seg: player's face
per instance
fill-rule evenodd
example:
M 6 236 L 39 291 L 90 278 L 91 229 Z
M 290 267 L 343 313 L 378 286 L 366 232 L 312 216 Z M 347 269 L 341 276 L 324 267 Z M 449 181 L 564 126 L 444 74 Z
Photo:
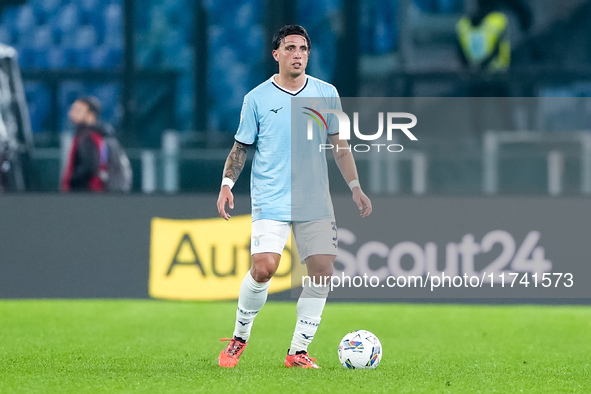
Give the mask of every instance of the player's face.
M 283 40 L 279 48 L 273 51 L 273 56 L 279 64 L 279 73 L 287 73 L 289 76 L 294 78 L 304 73 L 307 65 L 309 53 L 309 48 L 304 37 L 299 35 L 288 35 Z
M 87 104 L 81 101 L 76 100 L 72 105 L 68 113 L 68 116 L 71 122 L 76 125 L 81 124 L 91 124 L 94 117 L 93 113 L 90 110 Z

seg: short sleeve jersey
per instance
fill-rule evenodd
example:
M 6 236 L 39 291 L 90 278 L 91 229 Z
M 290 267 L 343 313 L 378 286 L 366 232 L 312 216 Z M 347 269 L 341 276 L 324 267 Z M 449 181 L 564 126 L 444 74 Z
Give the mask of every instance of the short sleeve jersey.
M 297 92 L 288 91 L 277 85 L 272 77 L 249 92 L 244 99 L 239 126 L 235 137 L 236 141 L 248 145 L 257 145 L 252 165 L 251 186 L 252 220 L 267 219 L 282 221 L 307 221 L 332 217 L 334 214 L 328 186 L 328 174 L 325 154 L 318 154 L 318 143 L 325 143 L 328 134 L 338 133 L 338 123 L 335 116 L 325 116 L 327 120 L 327 127 L 315 129 L 314 140 L 308 144 L 310 151 L 305 153 L 307 166 L 314 169 L 313 176 L 300 173 L 292 161 L 292 97 L 325 98 L 322 106 L 341 110 L 338 93 L 335 86 L 308 75 L 304 86 Z M 304 184 L 308 190 L 315 190 L 314 202 L 308 201 L 309 205 L 297 208 L 297 217 L 292 214 L 296 211 L 292 205 L 292 191 L 294 196 L 301 194 L 291 188 L 299 188 Z M 303 112 L 297 108 L 294 113 Z M 299 197 L 296 205 L 301 205 Z

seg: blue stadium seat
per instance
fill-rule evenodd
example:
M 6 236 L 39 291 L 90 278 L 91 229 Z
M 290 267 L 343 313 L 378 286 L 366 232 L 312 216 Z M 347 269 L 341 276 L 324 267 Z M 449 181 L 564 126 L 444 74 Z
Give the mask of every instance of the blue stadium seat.
M 48 25 L 40 25 L 35 28 L 33 33 L 32 40 L 29 44 L 29 46 L 35 49 L 46 49 L 54 44 L 54 37 L 52 27 Z
M 360 14 L 360 49 L 362 54 L 383 54 L 395 51 L 398 47 L 398 31 L 396 23 L 397 9 L 396 4 L 385 0 L 368 3 L 363 3 Z
M 223 40 L 224 38 L 222 25 L 214 24 L 210 24 L 208 27 L 208 44 L 210 53 L 215 53 L 216 50 L 225 44 Z
M 438 9 L 438 0 L 414 0 L 414 4 L 418 7 L 419 10 L 426 13 L 436 13 Z
M 242 4 L 242 1 L 238 0 L 228 0 L 224 1 L 212 0 L 205 0 L 204 5 L 208 12 L 208 18 L 211 23 L 218 23 L 225 20 L 233 20 L 232 15 L 228 13 L 230 10 L 234 10 Z
M 12 45 L 13 43 L 13 36 L 11 27 L 6 25 L 0 25 L 0 43 L 2 43 L 8 45 Z
M 75 39 L 73 45 L 76 49 L 91 48 L 97 46 L 97 35 L 95 30 L 92 25 L 84 25 L 77 28 L 75 32 Z
M 327 14 L 331 5 L 327 1 L 319 0 L 299 0 L 297 7 L 298 17 L 303 25 L 308 29 L 317 25 L 322 24 L 327 22 Z M 361 3 L 368 3 L 365 1 Z
M 19 35 L 28 33 L 33 29 L 37 22 L 34 10 L 30 5 L 24 5 L 16 8 L 17 10 L 14 21 L 14 25 L 16 30 Z
M 414 0 L 414 4 L 417 6 L 420 11 L 427 13 L 445 14 L 456 13 L 462 12 L 464 3 L 463 4 L 463 0 Z
M 43 84 L 28 82 L 24 84 L 25 92 L 31 123 L 32 130 L 35 132 L 43 131 L 45 120 L 50 110 L 49 102 L 50 104 L 50 92 Z
M 373 46 L 375 54 L 384 54 L 392 51 L 396 47 L 395 42 L 396 44 L 396 32 L 393 25 L 384 20 L 384 18 L 381 18 L 376 21 L 375 27 L 375 42 Z
M 154 65 L 156 49 L 150 45 L 143 45 L 139 44 L 137 48 L 136 56 L 136 60 L 138 67 L 142 68 L 148 68 Z
M 102 106 L 101 117 L 104 120 L 110 123 L 116 124 L 120 115 L 119 101 L 121 93 L 121 87 L 119 83 L 108 83 L 91 86 L 87 86 L 87 93 L 96 96 L 100 101 Z
M 176 46 L 166 46 L 162 48 L 162 66 L 166 68 L 179 70 L 183 70 L 189 73 L 194 67 L 194 63 L 193 50 L 189 45 L 182 45 Z
M 86 69 L 90 69 L 93 67 L 92 62 L 92 58 L 93 48 L 74 48 L 76 55 L 76 68 Z
M 14 6 L 9 6 L 5 8 L 4 9 L 0 19 L 0 24 L 2 25 L 14 27 L 16 21 L 18 17 L 20 7 Z
M 175 14 L 184 13 L 188 12 L 187 11 L 186 4 L 187 6 L 187 1 L 179 0 L 171 0 L 173 1 L 168 1 L 162 2 L 166 10 L 166 12 L 167 16 L 171 16 Z M 157 3 L 159 2 L 154 2 Z
M 35 63 L 36 51 L 30 48 L 24 47 L 14 47 L 17 51 L 18 55 L 18 61 L 20 68 L 25 69 L 31 69 L 35 68 Z
M 51 15 L 56 13 L 59 8 L 62 4 L 62 0 L 32 0 L 30 2 L 32 6 L 48 15 Z
M 75 67 L 78 61 L 77 56 L 77 52 L 73 48 L 59 47 L 51 47 L 48 51 L 47 58 L 48 56 L 48 64 L 50 68 L 54 69 L 58 69 L 71 68 Z
M 264 32 L 261 25 L 255 24 L 235 32 L 236 37 L 241 37 L 242 39 L 240 45 L 236 45 L 236 54 L 239 59 L 249 61 L 259 61 L 263 55 L 264 45 Z
M 192 120 L 194 93 L 194 80 L 190 74 L 185 74 L 178 79 L 177 86 L 176 117 L 180 124 L 182 129 L 188 129 Z
M 104 45 L 94 48 L 90 56 L 90 63 L 92 68 L 97 69 L 114 69 L 118 68 L 122 66 L 122 50 L 119 48 L 114 48 Z
M 102 14 L 104 23 L 106 30 L 112 29 L 122 31 L 122 25 L 123 21 L 122 20 L 123 16 L 122 11 L 122 6 L 119 4 L 110 4 L 106 6 Z
M 66 57 L 64 53 L 65 52 L 64 48 L 60 47 L 52 47 L 48 49 L 47 57 L 49 68 L 54 69 L 59 69 L 67 67 L 67 61 Z
M 99 0 L 79 0 L 78 2 L 80 7 L 84 12 L 89 13 L 93 13 L 100 14 L 102 7 L 100 7 L 104 4 Z
M 176 29 L 171 29 L 163 40 L 161 49 L 162 51 L 162 66 L 166 68 L 171 68 L 180 70 L 184 69 L 188 70 L 193 65 L 192 58 L 192 50 L 185 42 L 182 33 Z
M 34 63 L 33 68 L 36 69 L 41 70 L 45 70 L 50 69 L 49 62 L 48 54 L 49 52 L 49 47 L 44 47 L 46 48 L 35 48 L 34 51 Z
M 57 15 L 56 23 L 57 27 L 62 33 L 67 34 L 74 34 L 75 30 L 81 23 L 81 11 L 77 6 L 72 3 L 70 3 L 61 8 Z
M 252 23 L 255 19 L 255 14 L 259 13 L 253 6 L 252 2 L 245 2 L 235 9 L 235 21 L 233 27 L 240 30 L 248 28 Z
M 67 113 L 72 103 L 78 98 L 89 93 L 82 82 L 66 81 L 68 82 L 63 82 L 58 90 L 58 105 L 60 113 L 60 122 L 59 126 L 60 130 L 71 129 L 71 125 L 67 117 Z
M 458 13 L 462 12 L 464 7 L 464 3 L 463 0 L 438 0 L 438 12 L 444 14 Z

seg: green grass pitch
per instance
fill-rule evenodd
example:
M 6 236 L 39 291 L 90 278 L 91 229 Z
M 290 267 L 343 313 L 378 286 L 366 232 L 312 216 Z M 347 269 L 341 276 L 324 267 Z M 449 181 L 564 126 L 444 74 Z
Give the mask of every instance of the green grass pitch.
M 237 368 L 223 369 L 217 366 L 217 355 L 224 345 L 218 338 L 232 335 L 236 302 L 182 302 L 115 300 L 74 300 L 20 301 L 0 300 L 0 393 L 22 392 L 79 393 L 144 392 L 148 393 L 205 392 L 219 393 L 232 392 L 463 392 L 591 392 L 591 308 L 578 306 L 492 306 L 328 303 L 317 335 L 309 350 L 312 357 L 317 357 L 322 370 L 303 370 L 283 367 L 283 363 L 295 323 L 295 302 L 268 302 L 256 319 L 251 340 Z M 345 370 L 337 359 L 337 345 L 344 334 L 354 329 L 366 329 L 376 333 L 384 348 L 382 362 L 376 370 Z

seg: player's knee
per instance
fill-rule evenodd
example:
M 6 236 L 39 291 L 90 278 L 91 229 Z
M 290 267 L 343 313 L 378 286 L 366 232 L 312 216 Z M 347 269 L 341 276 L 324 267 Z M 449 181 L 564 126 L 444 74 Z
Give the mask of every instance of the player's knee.
M 334 271 L 333 266 L 334 258 L 331 256 L 324 256 L 320 257 L 315 255 L 312 260 L 307 260 L 308 270 L 309 277 L 313 277 L 319 280 L 324 280 L 332 276 Z
M 254 280 L 258 282 L 267 282 L 272 278 L 275 273 L 277 268 L 275 260 L 270 256 L 264 255 L 262 256 L 257 256 L 256 259 L 253 255 L 253 263 L 251 269 L 251 274 Z
M 316 283 L 329 283 L 333 274 L 333 271 L 331 267 L 330 269 L 328 269 L 317 271 L 312 274 L 308 274 L 315 282 Z
M 274 274 L 274 270 L 272 270 L 267 267 L 259 267 L 255 269 L 251 268 L 251 274 L 253 278 L 255 281 L 260 283 L 267 282 L 272 278 Z

